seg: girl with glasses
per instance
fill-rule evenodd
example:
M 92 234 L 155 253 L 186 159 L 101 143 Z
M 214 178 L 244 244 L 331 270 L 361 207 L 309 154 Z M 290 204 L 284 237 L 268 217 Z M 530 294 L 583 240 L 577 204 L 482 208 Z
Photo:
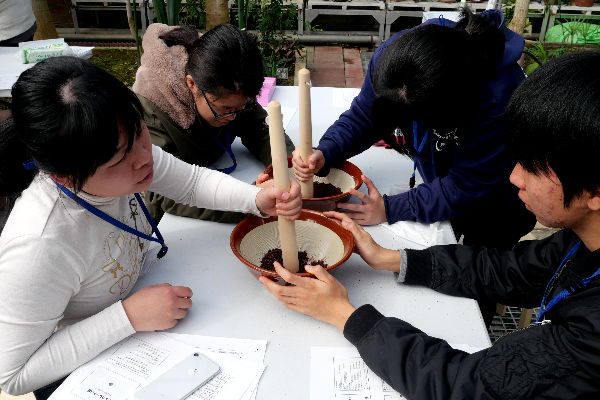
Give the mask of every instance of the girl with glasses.
M 257 215 L 282 215 L 291 220 L 297 219 L 301 206 L 300 187 L 295 181 L 289 193 L 272 187 L 260 188 L 237 180 L 223 173 L 185 163 L 152 144 L 148 128 L 141 118 L 143 109 L 137 97 L 114 77 L 94 64 L 74 57 L 58 57 L 43 61 L 23 73 L 13 88 L 13 116 L 0 126 L 0 196 L 21 192 L 0 238 L 0 331 L 3 335 L 0 350 L 0 388 L 10 394 L 18 395 L 35 390 L 37 400 L 46 398 L 58 384 L 53 384 L 109 347 L 137 331 L 163 330 L 173 327 L 192 305 L 192 289 L 167 283 L 147 287 L 128 297 L 140 273 L 164 256 L 169 247 L 150 217 L 139 193 L 150 190 L 191 206 L 240 211 Z
M 189 163 L 202 166 L 210 166 L 226 152 L 231 158 L 231 165 L 222 171 L 228 173 L 234 171 L 237 164 L 230 144 L 239 136 L 244 146 L 266 166 L 271 164 L 270 146 L 267 126 L 265 122 L 266 112 L 255 100 L 263 84 L 264 76 L 262 57 L 256 44 L 248 34 L 231 25 L 220 25 L 200 36 L 196 30 L 186 26 L 172 27 L 160 24 L 152 24 L 144 35 L 142 65 L 138 70 L 133 87 L 144 109 L 144 118 L 150 132 L 153 144 Z M 240 222 L 247 214 L 217 211 L 210 209 L 190 207 L 153 192 L 147 192 L 146 198 L 153 219 L 158 222 L 165 212 L 177 215 L 220 222 Z M 288 155 L 292 153 L 294 145 L 286 134 L 286 144 Z

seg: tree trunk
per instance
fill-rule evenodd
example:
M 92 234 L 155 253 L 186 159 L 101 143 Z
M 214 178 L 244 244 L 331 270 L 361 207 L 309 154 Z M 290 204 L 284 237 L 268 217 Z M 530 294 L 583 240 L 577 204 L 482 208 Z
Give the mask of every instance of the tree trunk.
M 514 15 L 509 25 L 509 29 L 518 34 L 523 35 L 524 30 L 527 18 L 529 3 L 530 5 L 530 0 L 516 0 Z
M 220 24 L 225 24 L 229 23 L 229 13 L 228 4 L 227 0 L 206 0 L 205 6 L 206 8 L 206 30 L 209 30 Z
M 131 5 L 131 1 L 130 0 L 126 0 L 126 9 L 128 25 L 131 33 L 134 39 L 137 37 L 137 33 L 135 27 L 134 18 Z
M 37 26 L 37 30 L 34 36 L 34 40 L 54 39 L 59 38 L 58 34 L 54 25 L 49 9 L 48 5 L 46 0 L 32 0 L 32 6 L 33 10 L 36 20 Z

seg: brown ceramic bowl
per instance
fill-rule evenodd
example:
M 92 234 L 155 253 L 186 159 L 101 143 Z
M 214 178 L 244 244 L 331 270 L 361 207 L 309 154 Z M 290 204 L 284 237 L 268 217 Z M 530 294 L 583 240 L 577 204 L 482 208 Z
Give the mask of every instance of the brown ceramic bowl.
M 352 195 L 348 192 L 353 188 L 358 190 L 363 182 L 361 178 L 362 172 L 358 167 L 347 161 L 346 161 L 331 170 L 330 174 L 326 177 L 322 178 L 315 176 L 312 178 L 316 181 L 327 183 L 331 183 L 341 188 L 343 193 L 339 195 L 320 198 L 303 198 L 303 209 L 309 209 L 323 212 L 326 211 L 332 211 L 337 209 L 337 204 L 347 202 Z M 294 177 L 292 166 L 292 156 L 288 157 L 288 166 L 290 177 Z M 273 177 L 273 168 L 270 164 L 264 172 L 271 178 Z M 343 185 L 337 184 L 336 180 L 342 176 L 346 177 L 345 181 L 349 183 Z
M 332 271 L 347 260 L 353 252 L 354 242 L 351 232 L 343 228 L 337 220 L 328 218 L 319 212 L 303 209 L 296 223 L 297 241 L 299 250 L 307 251 L 308 255 L 317 259 L 323 259 L 328 265 L 327 271 Z M 265 276 L 282 285 L 287 284 L 276 272 L 267 270 L 260 267 L 260 261 L 269 250 L 276 247 L 280 247 L 277 217 L 262 218 L 253 216 L 245 219 L 235 227 L 230 237 L 230 243 L 233 253 L 247 266 L 250 273 L 258 279 L 261 276 Z M 298 276 L 313 277 L 311 273 L 297 273 Z

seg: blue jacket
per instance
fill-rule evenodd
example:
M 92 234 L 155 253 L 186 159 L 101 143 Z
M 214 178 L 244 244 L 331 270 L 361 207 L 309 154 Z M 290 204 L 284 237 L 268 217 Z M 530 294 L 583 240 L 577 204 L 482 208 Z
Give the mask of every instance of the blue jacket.
M 517 62 L 521 56 L 524 46 L 524 38 L 506 28 L 503 15 L 499 10 L 488 10 L 481 14 L 501 28 L 506 38 L 504 55 L 491 78 L 479 87 L 477 97 L 469 104 L 465 104 L 464 112 L 468 125 L 459 129 L 446 127 L 439 123 L 435 124 L 417 161 L 417 168 L 425 183 L 405 193 L 393 196 L 384 196 L 387 221 L 391 224 L 397 221 L 410 220 L 426 223 L 452 218 L 466 219 L 467 225 L 481 225 L 481 217 L 489 221 L 490 210 L 495 209 L 499 224 L 512 223 L 511 218 L 522 218 L 524 206 L 517 196 L 518 190 L 508 180 L 514 166 L 506 152 L 502 139 L 503 118 L 510 96 L 525 76 Z M 350 108 L 328 129 L 317 147 L 325 155 L 326 165 L 317 175 L 327 175 L 331 167 L 365 150 L 382 138 L 382 132 L 375 132 L 372 127 L 371 110 L 375 97 L 372 84 L 375 66 L 389 44 L 406 31 L 401 31 L 379 47 L 371 59 L 365 80 L 360 93 L 354 100 Z M 424 123 L 418 121 L 417 138 L 420 144 L 426 130 Z M 424 24 L 441 24 L 438 18 L 424 22 Z M 453 21 L 443 20 L 446 26 L 455 26 Z M 409 176 L 399 178 L 408 181 Z M 467 79 L 469 71 L 464 71 Z

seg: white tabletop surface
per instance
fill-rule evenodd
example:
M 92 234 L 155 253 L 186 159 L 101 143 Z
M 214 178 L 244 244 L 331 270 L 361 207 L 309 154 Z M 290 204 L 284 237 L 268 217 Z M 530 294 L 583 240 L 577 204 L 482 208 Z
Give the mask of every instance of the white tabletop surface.
M 35 63 L 24 64 L 16 59 L 15 55 L 19 49 L 18 47 L 0 47 L 0 79 L 6 75 L 20 75 L 21 73 L 35 65 Z M 0 89 L 0 97 L 11 97 L 11 89 Z M 84 49 L 90 49 L 93 47 L 87 47 L 71 46 L 71 49 L 80 51 Z M 91 54 L 84 56 L 85 59 L 90 58 Z
M 147 275 L 140 277 L 133 292 L 146 286 L 166 282 L 176 285 L 188 286 L 194 291 L 193 305 L 188 314 L 172 331 L 180 333 L 252 339 L 266 339 L 268 343 L 265 359 L 266 368 L 258 387 L 258 400 L 277 399 L 309 400 L 311 346 L 351 346 L 337 329 L 327 324 L 288 309 L 273 297 L 234 255 L 229 246 L 229 238 L 235 224 L 220 224 L 173 216 L 166 214 L 158 226 L 169 247 L 169 254 Z M 354 253 L 333 275 L 348 288 L 350 301 L 357 307 L 369 303 L 385 315 L 405 320 L 429 334 L 452 343 L 462 343 L 481 348 L 488 347 L 490 342 L 476 302 L 472 300 L 447 296 L 422 287 L 411 287 L 396 283 L 392 273 L 372 270 Z M 391 184 L 406 182 L 412 172 L 412 162 L 389 150 L 373 148 L 351 159 L 385 194 Z M 313 138 L 319 138 L 344 109 L 332 107 L 332 88 L 312 88 Z M 259 161 L 251 161 L 244 148 L 236 144 L 234 150 L 239 163 L 233 176 L 252 182 L 261 168 Z M 386 247 L 393 248 L 416 246 L 381 227 L 367 227 L 376 241 Z M 273 97 L 285 107 L 297 107 L 297 87 L 279 87 Z M 296 143 L 298 136 L 298 118 L 297 112 L 286 131 Z M 448 228 L 446 241 L 455 240 Z
M 36 64 L 24 64 L 18 61 L 14 56 L 18 51 L 18 47 L 0 47 L 0 75 L 11 75 L 15 74 L 20 75 L 24 71 L 29 68 Z M 11 97 L 11 90 L 7 89 L 8 90 L 0 90 L 0 97 Z

